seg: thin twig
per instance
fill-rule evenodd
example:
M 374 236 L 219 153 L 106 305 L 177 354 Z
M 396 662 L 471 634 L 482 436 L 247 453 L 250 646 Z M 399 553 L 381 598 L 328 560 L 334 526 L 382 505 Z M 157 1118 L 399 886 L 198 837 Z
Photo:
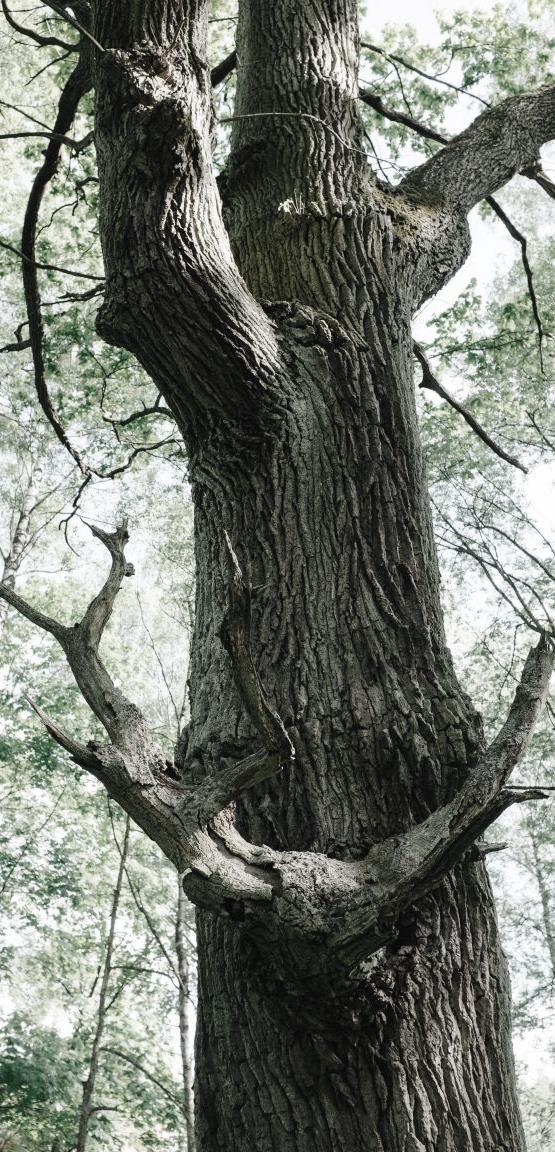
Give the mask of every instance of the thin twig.
M 367 159 L 369 158 L 368 153 L 364 150 L 350 144 L 325 121 L 319 117 L 307 112 L 298 112 L 270 111 L 237 115 L 221 118 L 219 123 L 231 123 L 248 119 L 269 118 L 303 119 L 316 124 L 322 127 L 347 150 L 363 156 Z
M 454 91 L 458 94 L 464 95 L 477 101 L 486 107 L 490 107 L 489 103 L 481 97 L 471 91 L 446 80 L 439 76 L 428 73 L 399 55 L 388 52 L 382 48 L 369 42 L 363 41 L 360 48 L 374 53 L 380 55 L 391 63 L 397 63 L 406 69 L 433 83 L 446 87 Z
M 68 14 L 67 9 L 63 6 L 50 0 L 44 0 L 44 3 L 64 19 L 69 24 L 89 40 L 100 52 L 104 53 L 105 49 L 88 30 L 73 17 Z
M 461 415 L 481 440 L 498 456 L 505 461 L 527 474 L 527 468 L 497 444 L 485 430 L 468 409 L 453 397 L 449 391 L 439 382 L 432 371 L 427 357 L 421 345 L 414 341 L 413 346 L 415 355 L 421 365 L 423 372 L 420 387 L 433 391 L 443 399 Z

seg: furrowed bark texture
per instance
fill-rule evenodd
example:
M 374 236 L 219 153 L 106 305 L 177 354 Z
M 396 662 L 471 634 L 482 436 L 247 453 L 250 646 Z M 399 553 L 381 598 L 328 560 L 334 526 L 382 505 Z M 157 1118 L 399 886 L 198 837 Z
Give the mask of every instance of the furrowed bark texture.
M 108 292 L 99 327 L 108 338 L 133 350 L 154 378 L 175 414 L 188 445 L 195 506 L 197 598 L 189 732 L 180 752 L 188 785 L 260 749 L 260 728 L 246 710 L 220 632 L 228 604 L 228 535 L 252 588 L 252 640 L 256 670 L 294 745 L 295 759 L 236 801 L 236 827 L 252 843 L 304 854 L 297 881 L 318 912 L 316 852 L 351 864 L 384 839 L 408 831 L 454 797 L 483 749 L 480 718 L 456 679 L 443 630 L 436 559 L 417 428 L 412 371 L 411 314 L 460 266 L 468 252 L 468 230 L 458 194 L 448 203 L 454 165 L 469 164 L 471 195 L 479 194 L 481 155 L 475 172 L 468 143 L 434 170 L 430 165 L 399 190 L 386 189 L 370 179 L 357 112 L 357 15 L 354 0 L 240 3 L 237 100 L 231 154 L 220 180 L 223 220 L 209 153 L 210 95 L 204 52 L 204 4 L 142 0 L 129 12 L 98 0 L 95 34 L 106 49 L 97 61 L 98 140 Z M 227 916 L 199 909 L 200 1000 L 196 1062 L 198 1149 L 210 1152 L 521 1152 L 524 1146 L 516 1100 L 510 1040 L 508 984 L 486 872 L 479 858 L 467 858 L 382 936 L 386 944 L 367 961 L 359 938 L 345 967 L 330 967 L 314 948 L 299 948 L 294 962 L 278 936 L 253 930 L 249 899 L 226 900 Z M 496 170 L 482 177 L 490 192 L 509 176 L 495 154 Z M 202 904 L 202 884 L 193 874 L 186 889 Z

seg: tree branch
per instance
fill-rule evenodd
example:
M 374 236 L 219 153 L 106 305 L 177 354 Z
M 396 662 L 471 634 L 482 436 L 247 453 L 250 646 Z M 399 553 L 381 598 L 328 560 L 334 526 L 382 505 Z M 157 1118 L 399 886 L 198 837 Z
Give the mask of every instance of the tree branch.
M 410 129 L 420 136 L 442 144 L 448 144 L 448 137 L 428 127 L 407 114 L 393 109 L 384 103 L 380 96 L 365 88 L 359 90 L 359 99 L 383 117 L 393 122 L 402 124 Z
M 530 262 L 528 258 L 526 237 L 514 224 L 505 211 L 493 196 L 486 196 L 485 201 L 501 221 L 513 239 L 520 245 L 522 262 L 526 278 L 534 319 L 538 333 L 540 367 L 543 372 L 543 344 L 544 332 Z M 450 138 L 433 129 L 429 128 L 409 115 L 399 112 L 384 104 L 381 97 L 366 89 L 359 91 L 359 98 L 380 115 L 389 121 L 402 124 L 421 137 L 447 146 L 450 142 Z M 539 163 L 522 171 L 522 174 L 535 181 L 550 195 L 555 196 L 555 186 L 546 177 Z
M 130 572 L 123 552 L 127 533 L 123 525 L 111 535 L 95 528 L 95 534 L 110 552 L 112 563 L 108 577 L 80 623 L 68 629 L 37 613 L 2 585 L 0 594 L 60 641 L 83 695 L 109 731 L 113 745 L 80 745 L 35 705 L 35 709 L 53 738 L 106 786 L 110 793 L 177 866 L 187 891 L 196 902 L 217 911 L 248 909 L 252 930 L 273 949 L 278 939 L 285 959 L 306 975 L 346 971 L 393 938 L 402 912 L 436 887 L 500 813 L 511 804 L 545 796 L 540 789 L 507 789 L 508 775 L 525 751 L 545 698 L 555 657 L 553 646 L 544 636 L 528 656 L 507 720 L 456 796 L 417 827 L 374 846 L 362 861 L 339 861 L 317 853 L 279 852 L 246 843 L 233 826 L 230 812 L 220 812 L 240 791 L 273 773 L 292 755 L 292 746 L 280 719 L 269 703 L 255 669 L 250 648 L 249 594 L 229 540 L 230 604 L 221 630 L 245 705 L 265 744 L 264 750 L 209 776 L 197 787 L 182 786 L 166 775 L 164 760 L 137 709 L 114 686 L 98 656 L 97 647 L 122 581 Z
M 73 761 L 96 776 L 102 774 L 102 763 L 95 755 L 91 748 L 76 741 L 35 702 L 30 697 L 26 696 L 27 701 L 40 720 L 50 737 L 61 747 L 69 753 Z
M 304 942 L 303 970 L 306 974 L 329 971 L 348 970 L 395 937 L 397 923 L 406 909 L 435 889 L 500 814 L 512 804 L 547 797 L 541 789 L 512 789 L 505 787 L 508 777 L 527 747 L 546 697 L 555 658 L 554 646 L 543 637 L 529 653 L 505 725 L 467 777 L 466 782 L 451 802 L 436 811 L 417 827 L 374 846 L 364 860 L 353 863 L 305 853 L 278 853 L 266 848 L 259 849 L 260 862 L 277 873 L 282 944 L 286 956 L 289 949 L 294 963 L 300 963 L 299 944 Z M 312 939 L 314 943 L 313 955 L 305 946 Z
M 21 241 L 22 273 L 35 377 L 35 387 L 41 408 L 59 440 L 71 455 L 83 473 L 87 471 L 79 453 L 70 442 L 52 403 L 47 383 L 44 359 L 44 330 L 36 260 L 36 239 L 39 214 L 43 196 L 57 169 L 62 146 L 73 121 L 82 97 L 91 86 L 89 63 L 81 53 L 78 63 L 66 83 L 61 93 L 54 128 L 45 153 L 45 158 L 34 178 L 26 209 Z
M 422 367 L 423 373 L 420 387 L 434 392 L 447 402 L 451 407 L 461 415 L 476 434 L 495 454 L 506 462 L 526 473 L 527 469 L 514 457 L 508 453 L 495 442 L 467 408 L 454 398 L 448 390 L 437 379 L 432 371 L 427 357 L 421 345 L 413 341 L 413 349 L 416 357 Z
M 98 317 L 99 331 L 111 343 L 128 348 L 137 356 L 166 399 L 183 432 L 225 417 L 244 438 L 266 428 L 279 401 L 278 379 L 283 369 L 273 326 L 245 285 L 234 262 L 222 219 L 211 155 L 212 87 L 204 56 L 207 14 L 206 0 L 190 6 L 180 0 L 168 11 L 154 0 L 145 0 L 137 10 L 100 0 L 96 7 L 95 37 L 106 47 L 97 64 L 96 130 L 102 206 L 101 227 L 107 275 L 106 299 Z M 170 50 L 177 37 L 179 52 Z
M 207 822 L 243 789 L 277 771 L 291 752 L 291 745 L 279 718 L 269 706 L 258 679 L 250 684 L 250 667 L 242 668 L 248 641 L 242 634 L 236 611 L 231 631 L 230 648 L 237 665 L 242 667 L 241 680 L 255 719 L 267 742 L 267 749 L 233 765 L 213 774 L 194 789 L 181 786 L 167 773 L 166 760 L 150 734 L 143 715 L 114 684 L 98 654 L 98 646 L 124 578 L 133 574 L 124 552 L 128 532 L 124 523 L 112 534 L 96 527 L 91 529 L 111 554 L 111 568 L 101 589 L 89 605 L 81 621 L 69 628 L 31 607 L 7 585 L 0 585 L 0 595 L 34 624 L 53 635 L 62 647 L 82 695 L 108 732 L 111 745 L 80 744 L 36 704 L 32 706 L 52 738 L 80 765 L 100 780 L 115 799 L 160 846 L 181 872 L 192 869 L 202 882 L 210 877 L 210 902 L 217 892 L 216 906 L 231 898 L 268 899 L 272 891 L 264 877 L 245 865 L 245 859 L 233 858 L 207 833 Z M 230 598 L 235 607 L 233 589 Z
M 111 615 L 116 595 L 120 589 L 124 578 L 134 576 L 134 567 L 125 560 L 124 548 L 129 538 L 126 520 L 111 534 L 93 525 L 88 525 L 94 537 L 103 543 L 111 555 L 112 561 L 110 572 L 104 585 L 98 594 L 91 602 L 87 609 L 80 626 L 85 641 L 94 647 L 98 647 L 105 627 Z
M 211 83 L 214 88 L 224 81 L 235 69 L 237 65 L 237 54 L 234 49 L 230 54 L 211 70 Z
M 541 373 L 544 373 L 543 352 L 543 339 L 546 334 L 544 331 L 534 284 L 532 271 L 528 256 L 528 250 L 527 239 L 513 223 L 496 199 L 492 196 L 488 196 L 485 201 L 501 221 L 511 236 L 519 245 L 521 249 L 521 258 L 526 278 L 534 319 L 538 334 L 539 357 Z
M 66 631 L 63 625 L 54 619 L 34 608 L 8 584 L 0 583 L 0 598 L 4 600 L 19 613 L 37 627 L 53 636 L 61 643 L 61 637 Z
M 103 52 L 103 47 L 84 24 L 80 23 L 76 18 L 68 13 L 66 5 L 56 3 L 51 0 L 43 0 L 49 7 L 58 14 L 72 27 L 89 40 L 98 51 Z
M 57 37 L 51 36 L 45 36 L 36 32 L 35 30 L 19 23 L 13 17 L 7 2 L 7 0 L 2 0 L 2 10 L 5 18 L 9 26 L 14 30 L 32 40 L 41 47 L 48 47 L 53 46 L 61 48 L 67 52 L 77 52 L 80 45 L 67 42 Z
M 555 85 L 549 85 L 535 91 L 509 98 L 501 104 L 484 112 L 470 126 L 427 161 L 409 173 L 400 186 L 413 197 L 431 198 L 465 214 L 480 200 L 492 194 L 520 171 L 536 164 L 540 147 L 555 137 Z

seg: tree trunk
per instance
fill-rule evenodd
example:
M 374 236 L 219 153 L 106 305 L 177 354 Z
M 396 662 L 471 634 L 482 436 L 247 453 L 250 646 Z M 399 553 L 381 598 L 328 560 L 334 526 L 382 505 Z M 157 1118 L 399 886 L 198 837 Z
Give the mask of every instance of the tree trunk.
M 189 961 L 190 947 L 186 941 L 187 919 L 187 904 L 181 881 L 179 880 L 175 936 L 178 974 L 179 978 L 178 1001 L 180 1047 L 183 1088 L 183 1105 L 186 1129 L 186 1152 L 195 1152 L 193 1080 L 193 1071 L 191 1055 L 191 1028 L 190 1019 L 191 1009 L 190 1005 L 191 993 L 190 965 Z
M 221 540 L 225 525 L 254 587 L 264 589 L 254 603 L 253 643 L 262 680 L 295 743 L 295 767 L 250 793 L 236 811 L 241 831 L 250 841 L 356 859 L 373 843 L 420 820 L 452 794 L 479 749 L 480 729 L 476 714 L 456 682 L 441 628 L 438 583 L 415 430 L 407 331 L 384 323 L 379 348 L 339 333 L 330 337 L 297 310 L 295 317 L 301 350 L 295 374 L 298 396 L 290 399 L 279 448 L 226 471 L 233 446 L 192 469 L 196 506 L 198 592 L 188 764 L 192 779 L 229 757 L 243 755 L 257 747 L 215 632 L 225 606 Z M 382 1152 L 491 1152 L 524 1147 L 513 1082 L 507 973 L 499 945 L 491 895 L 483 864 L 469 862 L 404 920 L 396 941 L 342 984 L 290 976 L 279 954 L 260 953 L 239 925 L 199 912 L 199 1010 L 196 1061 L 198 1144 L 202 1152 L 294 1152 Z M 381 304 L 392 313 L 396 304 L 390 294 Z
M 372 846 L 415 827 L 455 796 L 484 749 L 480 718 L 456 679 L 443 628 L 438 570 L 418 433 L 412 373 L 411 314 L 460 266 L 468 253 L 467 211 L 475 201 L 507 180 L 540 134 L 528 135 L 493 112 L 395 189 L 378 184 L 369 171 L 357 109 L 358 32 L 356 0 L 240 1 L 237 96 L 230 158 L 220 180 L 224 227 L 209 154 L 211 100 L 204 56 L 205 4 L 141 0 L 132 11 L 99 0 L 95 34 L 105 51 L 98 59 L 97 130 L 107 291 L 98 324 L 105 338 L 133 350 L 160 387 L 187 441 L 195 510 L 197 590 L 188 739 L 182 750 L 186 783 L 192 784 L 260 749 L 260 731 L 249 718 L 219 633 L 228 602 L 227 533 L 253 590 L 252 644 L 256 669 L 295 746 L 295 762 L 240 797 L 234 813 L 238 829 L 251 843 L 303 855 L 298 891 L 299 925 L 310 901 L 320 911 L 316 856 L 358 862 Z M 330 919 L 295 964 L 271 918 L 284 904 L 277 881 L 271 891 L 266 936 L 249 888 L 198 913 L 199 991 L 196 1068 L 198 1152 L 522 1152 L 524 1144 L 516 1097 L 510 1034 L 508 983 L 485 866 L 467 855 L 422 901 L 377 925 L 384 946 L 367 959 L 362 945 L 342 968 L 329 964 Z M 198 903 L 219 872 L 197 866 L 195 857 L 185 884 Z M 289 887 L 287 908 L 294 919 L 295 895 Z
M 541 901 L 541 915 L 544 941 L 549 958 L 549 964 L 551 972 L 551 979 L 555 981 L 555 929 L 552 916 L 552 895 L 542 856 L 542 844 L 533 822 L 528 821 L 528 832 L 532 848 L 533 864 L 533 871 Z
M 192 454 L 198 581 L 188 765 L 193 780 L 227 756 L 243 755 L 257 746 L 215 631 L 225 607 L 224 526 L 254 589 L 253 640 L 257 669 L 295 744 L 295 767 L 250 793 L 237 810 L 242 833 L 251 841 L 356 859 L 373 843 L 422 819 L 455 791 L 482 743 L 479 718 L 455 678 L 442 627 L 439 581 L 419 445 L 412 378 L 410 315 L 414 288 L 398 265 L 390 216 L 359 211 L 366 192 L 358 158 L 305 119 L 286 123 L 238 120 L 223 186 L 225 217 L 237 261 L 249 286 L 284 330 L 294 388 L 283 393 L 279 443 L 239 454 L 231 440 Z M 482 863 L 467 863 L 405 920 L 395 942 L 339 984 L 292 978 L 275 954 L 268 960 L 236 924 L 199 912 L 199 1011 L 196 1054 L 198 1141 L 201 1152 L 312 1152 L 496 1152 L 524 1147 L 513 1080 L 507 972 L 499 945 L 491 893 Z M 303 111 L 323 118 L 357 149 L 356 111 L 342 84 L 324 91 L 334 69 L 346 72 L 352 92 L 357 87 L 353 5 L 334 5 L 342 35 L 334 61 L 311 27 L 288 28 L 285 52 L 281 26 L 287 3 L 244 9 L 238 35 L 238 116 L 269 110 L 291 111 L 291 88 L 302 83 Z

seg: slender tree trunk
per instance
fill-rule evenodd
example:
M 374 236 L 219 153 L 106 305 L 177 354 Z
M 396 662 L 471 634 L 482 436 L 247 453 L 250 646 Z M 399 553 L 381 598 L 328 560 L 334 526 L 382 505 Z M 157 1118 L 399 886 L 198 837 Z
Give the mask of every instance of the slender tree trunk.
M 127 816 L 125 824 L 125 831 L 121 849 L 119 866 L 111 904 L 108 934 L 105 947 L 95 1029 L 92 1043 L 87 1077 L 83 1084 L 82 1102 L 79 1117 L 77 1137 L 75 1148 L 76 1152 L 85 1152 L 87 1146 L 91 1118 L 94 1114 L 94 1096 L 99 1065 L 100 1049 L 106 1021 L 109 985 L 112 968 L 112 959 L 116 928 L 129 842 L 130 820 Z
M 175 938 L 179 984 L 178 1002 L 181 1063 L 183 1086 L 183 1104 L 186 1121 L 186 1152 L 195 1152 L 193 1081 L 193 1070 L 191 1054 L 191 1037 L 190 1008 L 191 987 L 189 954 L 191 950 L 186 938 L 187 918 L 187 903 L 181 882 L 179 879 Z
M 555 980 L 555 932 L 553 922 L 551 905 L 552 895 L 545 873 L 544 864 L 542 860 L 541 849 L 537 833 L 530 821 L 528 826 L 533 858 L 533 868 L 541 902 L 542 918 L 544 940 L 548 953 L 552 978 Z

